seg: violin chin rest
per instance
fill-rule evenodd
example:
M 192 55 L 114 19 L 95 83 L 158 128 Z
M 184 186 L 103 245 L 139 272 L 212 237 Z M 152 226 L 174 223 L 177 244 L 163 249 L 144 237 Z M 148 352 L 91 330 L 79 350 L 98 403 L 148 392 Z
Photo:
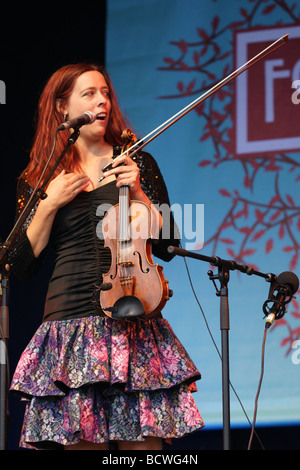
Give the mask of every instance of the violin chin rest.
M 141 316 L 145 314 L 145 309 L 143 304 L 140 299 L 134 296 L 123 296 L 116 301 L 112 310 L 112 317 L 120 319 L 121 318 L 133 318 Z

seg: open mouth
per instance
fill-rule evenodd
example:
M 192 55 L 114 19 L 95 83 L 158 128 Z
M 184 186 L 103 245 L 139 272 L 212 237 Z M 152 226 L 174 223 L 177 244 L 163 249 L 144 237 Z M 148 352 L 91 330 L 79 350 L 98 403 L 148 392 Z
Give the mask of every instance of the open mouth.
M 106 113 L 100 113 L 96 116 L 96 120 L 104 121 L 106 117 Z

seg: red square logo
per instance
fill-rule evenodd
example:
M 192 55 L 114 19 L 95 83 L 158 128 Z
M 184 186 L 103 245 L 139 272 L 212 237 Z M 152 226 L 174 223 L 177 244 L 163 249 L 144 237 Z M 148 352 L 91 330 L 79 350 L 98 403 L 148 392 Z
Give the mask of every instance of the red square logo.
M 236 80 L 235 126 L 236 130 L 235 146 L 237 155 L 274 153 L 282 151 L 294 151 L 300 149 L 300 107 L 296 100 L 291 98 L 298 92 L 295 88 L 295 83 L 300 80 L 300 26 L 286 26 L 270 29 L 244 31 L 236 33 L 235 42 L 235 53 L 236 67 L 238 68 L 282 36 L 289 34 L 289 41 L 277 50 L 273 52 L 241 74 Z

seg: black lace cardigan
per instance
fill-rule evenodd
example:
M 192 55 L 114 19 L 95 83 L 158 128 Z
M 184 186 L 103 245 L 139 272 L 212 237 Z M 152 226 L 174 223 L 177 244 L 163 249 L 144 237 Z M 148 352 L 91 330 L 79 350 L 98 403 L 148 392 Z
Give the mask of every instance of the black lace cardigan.
M 27 280 L 37 273 L 41 266 L 44 258 L 47 247 L 43 250 L 39 256 L 35 257 L 30 243 L 26 233 L 27 229 L 31 222 L 35 213 L 38 203 L 33 209 L 23 225 L 11 249 L 8 257 L 8 261 L 12 270 L 17 277 L 22 280 Z M 170 206 L 170 203 L 167 189 L 159 168 L 153 157 L 147 152 L 141 151 L 132 158 L 136 161 L 140 171 L 140 181 L 141 187 L 153 204 L 159 205 L 166 204 Z M 175 256 L 167 252 L 168 245 L 179 246 L 180 241 L 179 233 L 173 218 L 172 213 L 170 213 L 170 219 L 168 222 L 170 225 L 170 238 L 166 239 L 160 235 L 159 241 L 154 241 L 152 247 L 153 255 L 165 261 L 169 261 Z M 25 179 L 21 179 L 18 184 L 16 218 L 20 215 L 31 195 L 33 190 Z M 114 158 L 119 154 L 120 148 L 116 147 L 114 150 Z

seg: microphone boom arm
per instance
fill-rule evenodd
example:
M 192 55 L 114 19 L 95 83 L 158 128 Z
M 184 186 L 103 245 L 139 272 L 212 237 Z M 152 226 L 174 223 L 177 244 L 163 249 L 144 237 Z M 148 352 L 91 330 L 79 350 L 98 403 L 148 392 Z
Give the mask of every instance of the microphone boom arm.
M 274 283 L 278 277 L 271 273 L 261 273 L 246 265 L 241 265 L 231 260 L 224 260 L 216 256 L 212 257 L 193 252 L 188 251 L 184 249 L 172 246 L 168 246 L 168 252 L 183 257 L 188 257 L 207 262 L 214 266 L 218 266 L 218 274 L 214 275 L 212 271 L 208 271 L 208 276 L 213 282 L 216 289 L 216 295 L 220 297 L 220 320 L 221 342 L 222 376 L 222 402 L 223 424 L 223 450 L 230 450 L 230 391 L 229 368 L 229 342 L 228 333 L 230 328 L 229 321 L 229 311 L 228 290 L 229 274 L 230 270 L 237 270 L 248 275 L 255 275 L 263 278 L 268 282 Z M 221 287 L 218 290 L 214 280 L 219 279 Z
M 53 151 L 51 154 L 40 178 L 30 198 L 16 222 L 13 228 L 3 244 L 1 245 L 0 250 L 0 274 L 7 275 L 7 272 L 5 268 L 5 264 L 7 263 L 8 254 L 12 244 L 31 211 L 39 199 L 44 199 L 48 196 L 46 195 L 45 190 L 53 174 L 68 150 L 71 145 L 75 143 L 79 135 L 79 129 L 75 129 L 73 133 L 68 137 L 68 142 L 57 160 L 43 182 L 39 188 L 39 185 L 43 177 L 52 157 Z

